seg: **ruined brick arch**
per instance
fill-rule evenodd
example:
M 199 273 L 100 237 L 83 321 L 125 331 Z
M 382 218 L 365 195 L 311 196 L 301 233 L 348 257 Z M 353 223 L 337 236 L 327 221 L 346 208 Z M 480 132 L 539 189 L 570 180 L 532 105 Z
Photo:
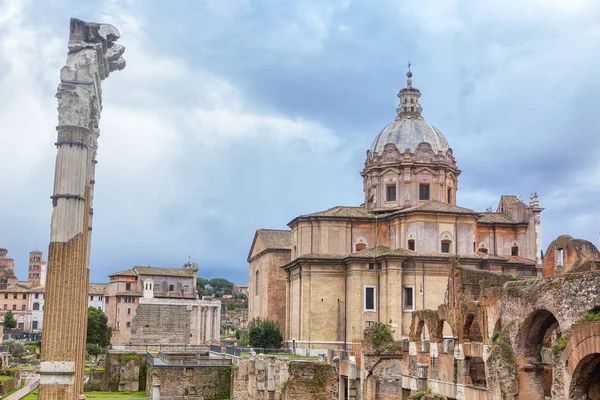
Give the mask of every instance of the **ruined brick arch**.
M 571 376 L 571 381 L 569 387 L 570 398 L 575 399 L 586 399 L 589 393 L 594 393 L 600 397 L 600 323 L 578 323 L 571 326 L 567 343 L 563 352 L 563 359 L 565 363 L 566 372 Z M 598 398 L 590 396 L 589 398 Z
M 558 329 L 558 333 L 562 332 L 559 322 L 554 313 L 546 309 L 537 309 L 527 315 L 520 325 L 518 332 L 518 340 L 517 344 L 519 354 L 529 357 L 540 357 L 541 347 L 550 329 Z
M 600 353 L 592 353 L 594 354 L 589 354 L 581 359 L 574 371 L 569 389 L 569 398 L 577 400 L 597 399 L 600 394 Z
M 439 343 L 443 341 L 443 336 L 444 320 L 440 318 L 438 311 L 432 310 L 421 310 L 414 313 L 411 325 L 410 340 L 416 342 L 420 342 L 424 327 L 427 330 L 430 342 L 435 343 Z
M 468 313 L 465 318 L 463 330 L 463 334 L 462 341 L 483 342 L 483 333 L 482 329 L 481 318 L 477 314 L 479 313 Z

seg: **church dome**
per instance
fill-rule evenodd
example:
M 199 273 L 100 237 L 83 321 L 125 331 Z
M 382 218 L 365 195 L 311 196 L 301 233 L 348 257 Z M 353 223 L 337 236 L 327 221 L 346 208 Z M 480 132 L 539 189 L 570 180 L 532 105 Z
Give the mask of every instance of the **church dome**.
M 429 143 L 435 155 L 441 150 L 444 155 L 450 147 L 442 132 L 432 125 L 428 123 L 421 117 L 413 118 L 402 118 L 400 117 L 387 126 L 377 135 L 370 148 L 371 155 L 382 155 L 385 145 L 393 143 L 402 154 L 407 149 L 413 154 L 421 142 Z
M 419 145 L 424 142 L 429 144 L 436 156 L 440 150 L 444 155 L 450 147 L 446 139 L 440 130 L 425 121 L 421 115 L 422 109 L 419 103 L 419 99 L 421 96 L 420 90 L 412 87 L 412 74 L 409 70 L 407 74 L 407 87 L 401 90 L 398 94 L 400 101 L 397 111 L 398 117 L 377 135 L 370 148 L 370 154 L 373 156 L 383 154 L 384 148 L 387 144 L 394 144 L 400 153 L 404 153 L 408 149 L 410 153 L 414 153 Z

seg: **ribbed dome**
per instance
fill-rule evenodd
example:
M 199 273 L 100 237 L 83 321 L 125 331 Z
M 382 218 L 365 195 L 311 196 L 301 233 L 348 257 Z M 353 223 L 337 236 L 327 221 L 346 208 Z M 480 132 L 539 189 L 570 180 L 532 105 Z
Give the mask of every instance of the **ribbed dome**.
M 409 118 L 401 116 L 383 129 L 375 139 L 370 148 L 371 155 L 381 155 L 386 144 L 391 143 L 395 145 L 402 154 L 407 148 L 413 154 L 420 143 L 425 142 L 431 145 L 434 155 L 441 151 L 445 154 L 449 148 L 449 144 L 443 134 L 435 127 L 427 122 L 420 116 Z

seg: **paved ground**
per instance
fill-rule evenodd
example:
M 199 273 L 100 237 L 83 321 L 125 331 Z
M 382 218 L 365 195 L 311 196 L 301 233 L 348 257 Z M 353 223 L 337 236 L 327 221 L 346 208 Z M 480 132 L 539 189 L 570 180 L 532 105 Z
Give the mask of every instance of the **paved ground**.
M 39 384 L 39 375 L 31 375 L 26 378 L 24 387 L 18 391 L 7 397 L 3 400 L 19 400 L 28 394 L 36 388 Z

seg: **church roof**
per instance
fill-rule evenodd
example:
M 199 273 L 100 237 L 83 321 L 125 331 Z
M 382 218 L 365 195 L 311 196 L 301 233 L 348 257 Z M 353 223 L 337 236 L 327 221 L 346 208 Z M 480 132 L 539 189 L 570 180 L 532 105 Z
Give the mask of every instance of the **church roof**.
M 496 213 L 492 212 L 492 213 L 487 212 L 482 214 L 481 215 L 478 219 L 477 223 L 511 223 L 509 224 L 515 223 L 510 217 L 505 214 L 501 213 Z
M 397 118 L 387 126 L 377 135 L 370 148 L 370 155 L 382 155 L 387 144 L 391 144 L 395 145 L 399 152 L 403 153 L 407 150 L 414 155 L 420 143 L 426 143 L 430 145 L 433 152 L 436 156 L 440 152 L 446 154 L 450 147 L 446 139 L 440 130 L 430 124 L 421 116 L 422 108 L 418 101 L 421 96 L 420 90 L 412 87 L 412 72 L 407 72 L 407 87 L 402 89 L 398 94 L 400 103 L 396 110 L 397 112 Z
M 451 213 L 468 214 L 477 214 L 474 210 L 454 205 L 436 200 L 430 200 L 417 204 L 417 205 L 400 210 L 399 213 L 406 213 L 418 211 L 433 212 Z
M 436 155 L 441 151 L 444 155 L 450 147 L 447 140 L 439 129 L 425 121 L 422 117 L 415 117 L 411 118 L 401 118 L 397 119 L 384 128 L 375 138 L 370 148 L 371 155 L 382 155 L 386 144 L 394 144 L 400 153 L 404 153 L 405 149 L 414 154 L 419 144 L 424 142 L 429 144 Z
M 375 214 L 371 212 L 364 207 L 341 206 L 337 206 L 326 210 L 305 215 L 299 217 L 337 217 L 360 218 L 374 218 Z
M 292 245 L 292 236 L 290 230 L 280 230 L 262 229 L 258 229 L 257 232 L 257 236 L 260 237 L 266 249 L 290 249 Z

